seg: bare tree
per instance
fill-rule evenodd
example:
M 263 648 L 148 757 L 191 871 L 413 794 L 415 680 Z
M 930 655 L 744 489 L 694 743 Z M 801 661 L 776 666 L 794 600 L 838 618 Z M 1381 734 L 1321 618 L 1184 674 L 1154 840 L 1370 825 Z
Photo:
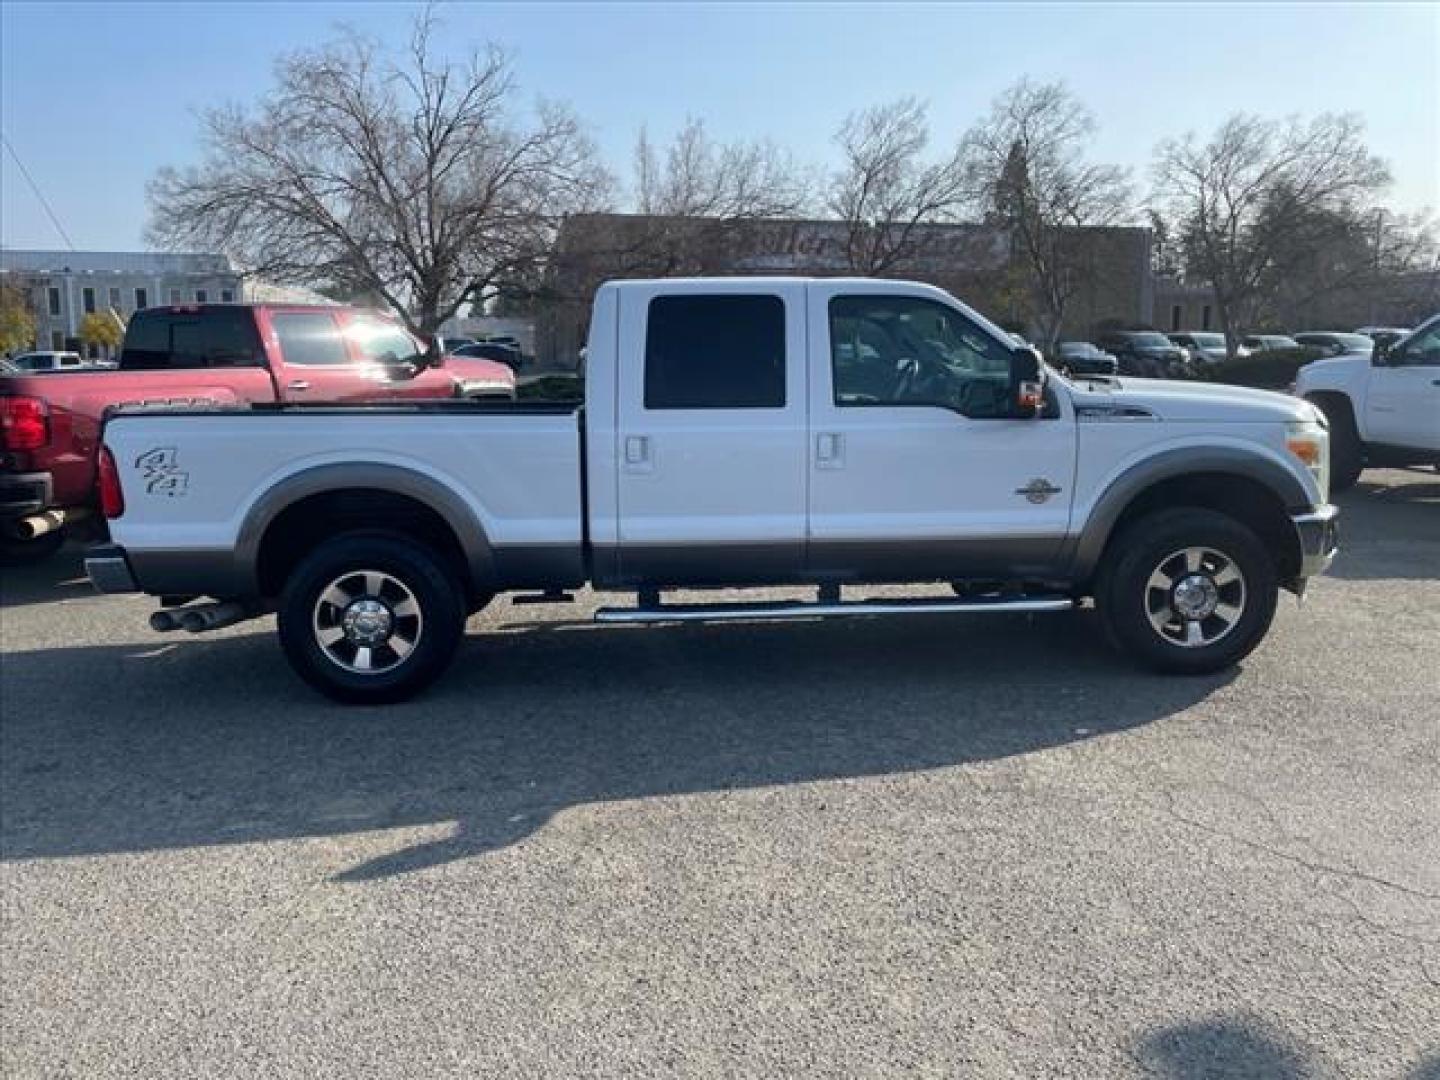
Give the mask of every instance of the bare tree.
M 420 332 L 430 333 L 465 303 L 482 300 L 513 277 L 526 278 L 545 257 L 562 216 L 594 206 L 610 182 L 577 119 L 561 106 L 542 103 L 528 121 L 514 116 L 515 89 L 506 57 L 494 47 L 474 52 L 461 64 L 438 59 L 432 50 L 433 21 L 428 12 L 417 19 L 407 53 L 397 59 L 354 33 L 318 49 L 285 56 L 277 65 L 274 89 L 252 110 L 232 105 L 204 115 L 207 155 L 198 168 L 162 170 L 150 184 L 151 240 L 162 247 L 214 247 L 234 255 L 253 273 L 279 280 L 334 286 L 380 297 Z
M 906 263 L 917 255 L 917 241 L 926 224 L 952 219 L 962 206 L 965 195 L 963 162 L 957 153 L 932 163 L 923 160 L 929 137 L 925 103 L 911 97 L 850 114 L 834 136 L 843 156 L 843 165 L 831 180 L 827 207 L 846 225 L 846 256 L 852 271 L 879 276 Z
M 1272 302 L 1285 277 L 1275 272 L 1284 253 L 1305 251 L 1307 240 L 1335 228 L 1337 211 L 1343 217 L 1389 181 L 1387 168 L 1364 144 L 1362 122 L 1355 116 L 1324 114 L 1305 124 L 1293 118 L 1283 123 L 1240 114 L 1226 120 L 1208 143 L 1201 144 L 1191 135 L 1159 145 L 1155 159 L 1156 200 L 1180 226 L 1189 274 L 1212 288 L 1218 317 L 1232 356 L 1240 336 Z
M 691 117 L 664 152 L 663 161 L 642 128 L 635 150 L 635 199 L 638 212 L 654 216 L 711 218 L 730 221 L 784 217 L 802 211 L 809 199 L 808 179 L 802 170 L 774 144 L 766 140 L 717 143 L 707 135 L 703 121 Z
M 1036 84 L 1024 78 L 995 99 L 989 116 L 970 130 L 962 142 L 971 197 L 983 207 L 989 220 L 1009 230 L 1013 258 L 1027 282 L 1046 347 L 1054 345 L 1072 300 L 1082 290 L 1086 277 L 1107 272 L 1095 246 L 1078 230 L 1123 224 L 1129 211 L 1132 196 L 1126 171 L 1118 167 L 1086 162 L 1085 149 L 1096 128 L 1091 112 L 1061 84 Z

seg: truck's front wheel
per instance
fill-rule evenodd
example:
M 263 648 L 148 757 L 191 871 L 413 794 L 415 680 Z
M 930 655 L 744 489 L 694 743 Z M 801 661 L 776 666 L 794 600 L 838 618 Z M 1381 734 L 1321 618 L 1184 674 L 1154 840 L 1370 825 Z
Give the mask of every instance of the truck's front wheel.
M 1272 620 L 1278 596 L 1277 574 L 1272 557 L 1258 537 L 1241 523 L 1225 515 L 1196 507 L 1159 511 L 1130 525 L 1107 549 L 1105 567 L 1096 590 L 1096 600 L 1110 637 L 1122 651 L 1153 669 L 1169 673 L 1198 674 L 1224 669 L 1247 656 L 1262 640 Z
M 427 546 L 405 537 L 362 533 L 338 537 L 322 545 L 299 565 L 285 585 L 278 613 L 279 637 L 290 664 L 306 682 L 334 699 L 350 703 L 385 703 L 403 700 L 429 685 L 447 666 L 462 635 L 465 617 L 461 587 L 440 557 Z

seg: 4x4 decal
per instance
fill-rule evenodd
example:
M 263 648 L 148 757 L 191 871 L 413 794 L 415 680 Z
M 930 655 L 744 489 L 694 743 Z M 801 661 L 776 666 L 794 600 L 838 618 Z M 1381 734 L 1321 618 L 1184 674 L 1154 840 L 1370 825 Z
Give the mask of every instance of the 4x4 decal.
M 136 457 L 135 467 L 141 471 L 146 494 L 163 494 L 169 497 L 184 496 L 188 485 L 188 473 L 180 469 L 177 463 L 177 452 L 175 447 L 163 447 L 149 450 Z

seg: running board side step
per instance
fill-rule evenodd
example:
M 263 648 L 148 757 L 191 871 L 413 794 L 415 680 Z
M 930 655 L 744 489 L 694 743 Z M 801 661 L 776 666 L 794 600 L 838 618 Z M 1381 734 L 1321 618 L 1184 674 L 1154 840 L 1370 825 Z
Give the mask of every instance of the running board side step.
M 799 601 L 688 605 L 660 605 L 631 608 L 601 608 L 594 613 L 594 620 L 599 623 L 654 623 L 679 622 L 770 621 L 857 616 L 923 614 L 1005 612 L 1036 613 L 1065 611 L 1075 607 L 1075 600 L 1065 596 L 1030 596 L 986 601 L 938 598 L 904 598 L 825 602 Z

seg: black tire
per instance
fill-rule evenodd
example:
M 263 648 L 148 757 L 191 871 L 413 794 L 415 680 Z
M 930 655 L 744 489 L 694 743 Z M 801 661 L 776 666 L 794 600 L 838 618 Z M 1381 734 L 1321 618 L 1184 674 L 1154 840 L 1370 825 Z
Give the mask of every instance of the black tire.
M 1107 546 L 1103 571 L 1094 593 L 1108 637 L 1120 651 L 1152 670 L 1175 674 L 1202 674 L 1224 669 L 1246 657 L 1262 640 L 1272 621 L 1279 592 L 1275 560 L 1255 533 L 1231 517 L 1201 508 L 1177 508 L 1153 512 L 1130 525 Z M 1214 613 L 1191 619 L 1181 617 L 1181 582 L 1193 590 L 1185 599 L 1201 601 L 1192 610 L 1203 613 L 1205 596 L 1213 586 Z M 1207 552 L 1193 571 L 1186 568 L 1185 552 Z M 1196 623 L 1198 644 L 1181 643 Z M 1151 583 L 1176 574 L 1168 589 Z M 1164 631 L 1156 625 L 1162 619 L 1170 625 Z M 1239 572 L 1239 589 L 1230 570 Z
M 350 533 L 328 541 L 306 558 L 287 579 L 278 610 L 278 633 L 288 661 L 301 678 L 327 696 L 345 703 L 380 704 L 405 700 L 431 684 L 447 667 L 463 634 L 466 606 L 462 587 L 441 556 L 422 542 L 389 533 Z M 379 626 L 394 628 L 391 634 L 371 626 L 373 632 L 386 635 L 369 649 L 352 640 L 337 616 L 351 609 L 321 600 L 338 580 L 353 587 L 353 597 L 344 589 L 339 594 L 352 602 L 378 600 L 388 613 Z M 363 572 L 378 574 L 384 579 L 380 591 L 367 588 Z M 335 632 L 343 636 L 326 648 L 320 634 Z M 345 664 L 375 664 L 375 670 L 357 670 Z
M 1364 468 L 1364 448 L 1359 435 L 1352 410 L 1346 401 L 1328 396 L 1310 400 L 1324 412 L 1329 425 L 1331 465 L 1330 489 L 1333 493 L 1347 490 L 1357 482 Z
M 35 538 L 26 540 L 10 537 L 0 538 L 0 566 L 20 566 L 36 564 L 47 560 L 59 552 L 67 538 L 64 529 L 56 529 Z

